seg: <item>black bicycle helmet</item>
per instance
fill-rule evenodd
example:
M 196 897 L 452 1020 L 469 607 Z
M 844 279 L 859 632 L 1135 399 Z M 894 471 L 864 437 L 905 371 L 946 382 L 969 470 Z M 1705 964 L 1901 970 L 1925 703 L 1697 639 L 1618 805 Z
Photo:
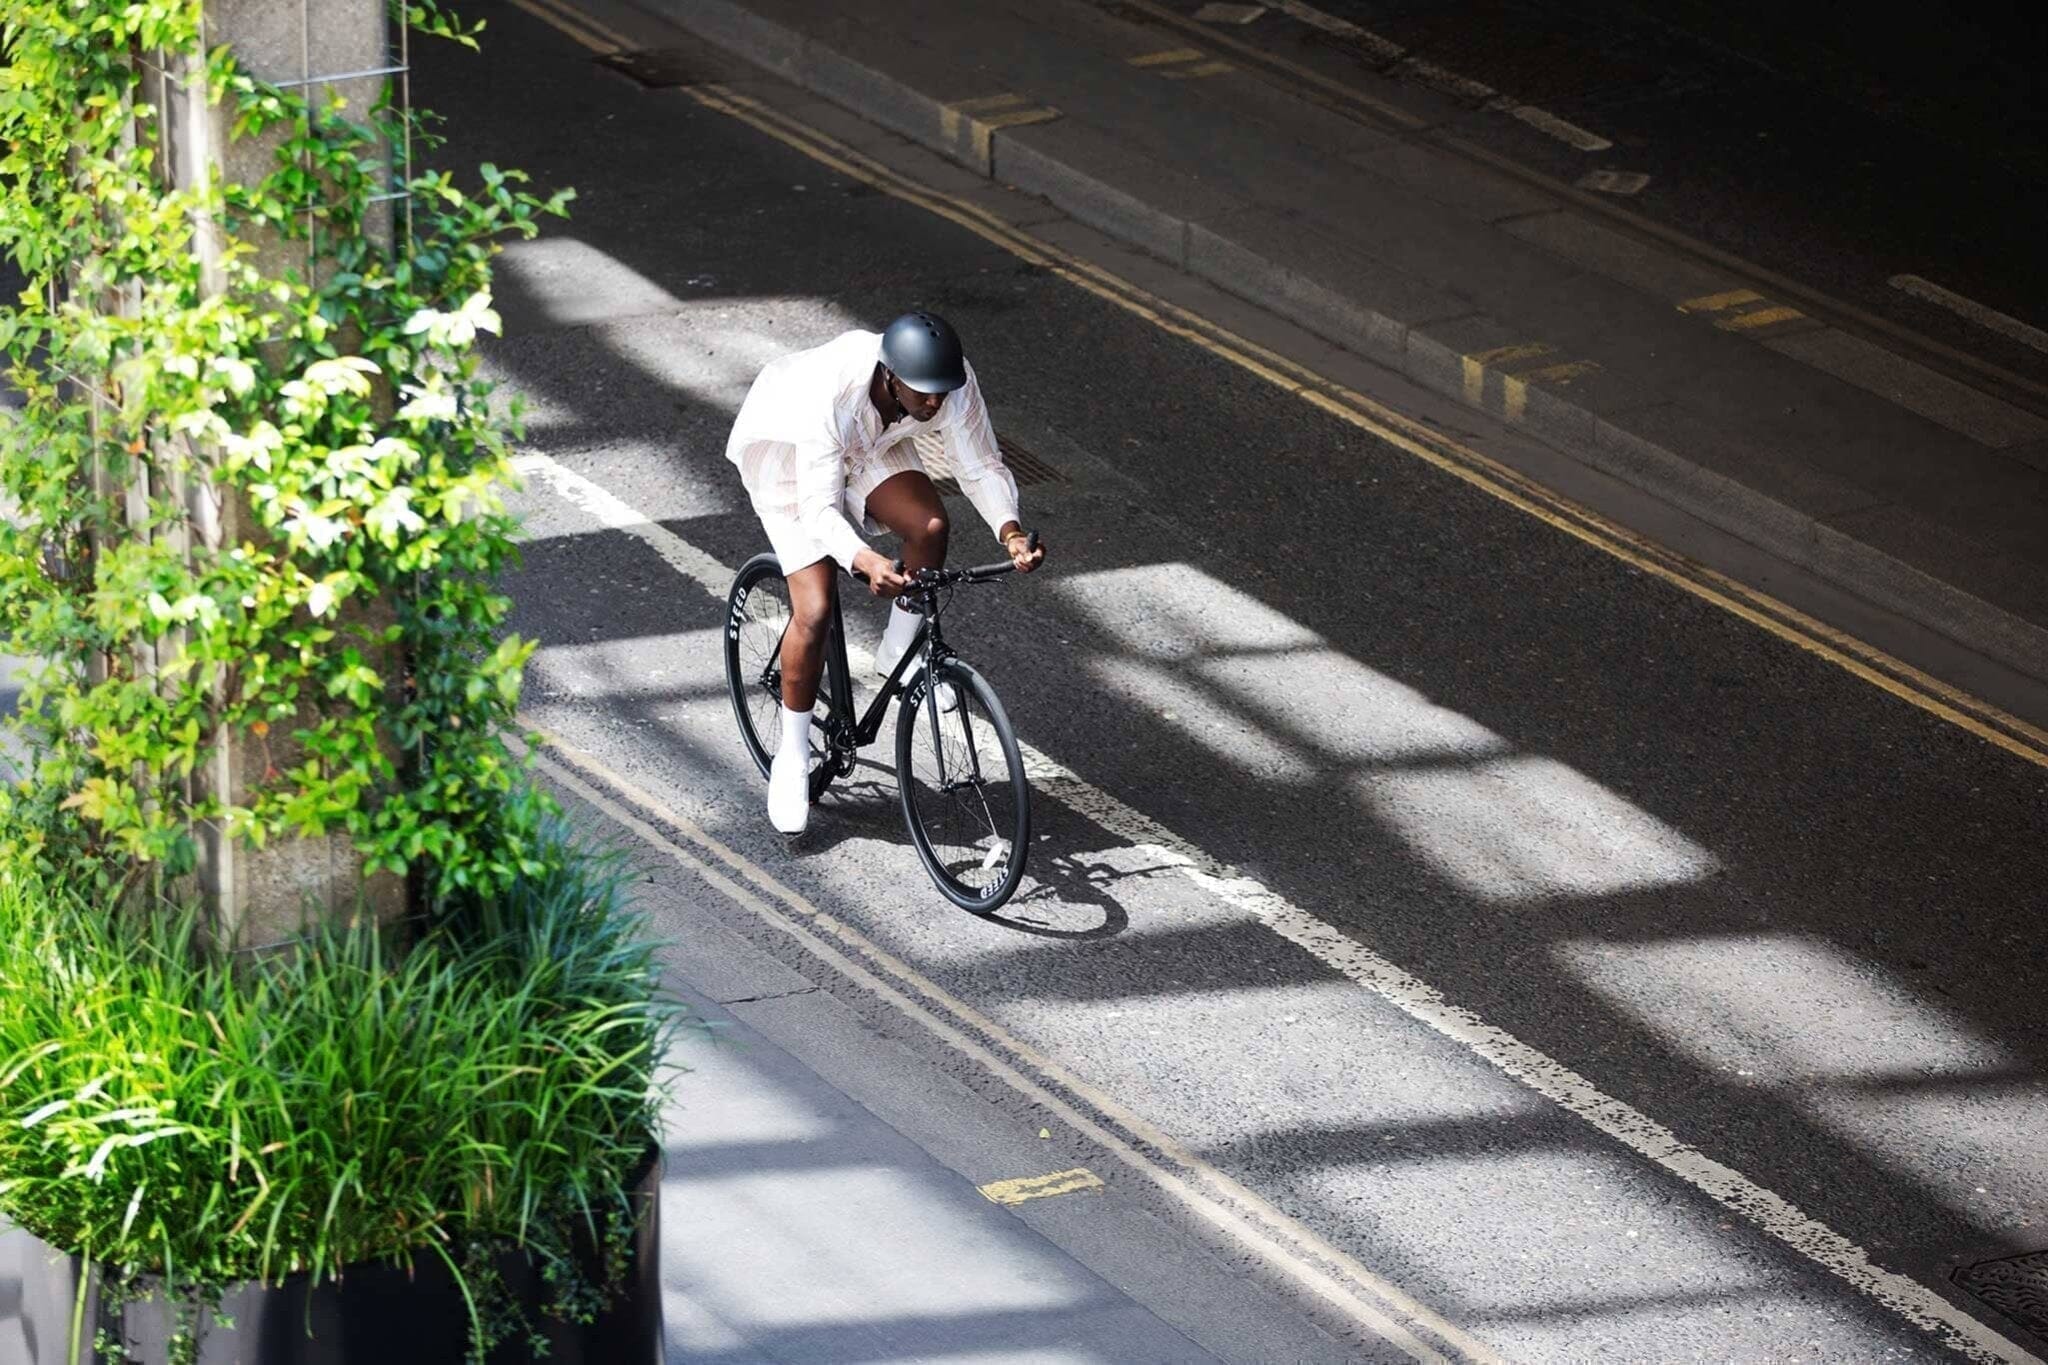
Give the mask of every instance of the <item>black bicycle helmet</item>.
M 902 383 L 922 393 L 931 394 L 952 392 L 966 385 L 966 374 L 963 350 L 955 331 L 943 318 L 920 310 L 899 315 L 884 331 L 881 346 L 881 361 Z

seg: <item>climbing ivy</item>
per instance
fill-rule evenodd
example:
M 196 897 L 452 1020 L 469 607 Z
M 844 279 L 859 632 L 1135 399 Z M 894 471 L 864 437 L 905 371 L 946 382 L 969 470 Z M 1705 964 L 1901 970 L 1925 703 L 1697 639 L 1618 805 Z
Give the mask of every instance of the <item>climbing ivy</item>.
M 14 724 L 29 758 L 5 799 L 10 850 L 70 879 L 86 873 L 108 890 L 169 889 L 194 869 L 202 825 L 256 847 L 281 837 L 346 833 L 372 870 L 418 874 L 433 895 L 498 889 L 534 867 L 533 806 L 506 740 L 530 643 L 500 633 L 509 606 L 492 581 L 513 553 L 513 524 L 501 502 L 518 407 L 492 404 L 473 346 L 500 326 L 491 298 L 491 260 L 505 237 L 529 237 L 572 196 L 528 194 L 522 174 L 485 165 L 470 186 L 441 170 L 417 173 L 393 202 L 393 146 L 433 147 L 422 119 L 385 97 L 365 110 L 258 79 L 224 46 L 201 52 L 200 0 L 10 0 L 0 50 L 0 247 L 26 281 L 0 327 L 15 406 L 0 413 L 0 626 L 8 652 L 31 659 Z M 153 91 L 160 71 L 198 82 L 262 174 L 169 184 Z M 228 741 L 262 758 L 244 788 L 206 782 L 208 760 Z M 397 20 L 474 46 L 476 32 L 431 3 L 403 3 Z M 376 215 L 396 209 L 397 233 L 374 231 Z

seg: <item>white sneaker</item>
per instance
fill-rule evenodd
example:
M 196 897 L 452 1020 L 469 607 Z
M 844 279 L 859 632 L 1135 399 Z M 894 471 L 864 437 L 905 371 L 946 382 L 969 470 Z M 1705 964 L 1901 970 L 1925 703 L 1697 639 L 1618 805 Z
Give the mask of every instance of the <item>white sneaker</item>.
M 885 631 L 875 650 L 875 670 L 877 675 L 885 679 L 893 672 L 909 644 L 909 640 L 895 641 L 890 638 L 890 632 Z M 957 689 L 952 683 L 940 683 L 933 691 L 940 710 L 949 714 L 957 709 L 959 702 Z M 904 679 L 907 687 L 921 669 L 920 664 Z
M 807 827 L 809 811 L 809 747 L 807 743 L 800 746 L 783 745 L 773 757 L 768 793 L 768 812 L 773 828 L 785 835 L 801 834 Z

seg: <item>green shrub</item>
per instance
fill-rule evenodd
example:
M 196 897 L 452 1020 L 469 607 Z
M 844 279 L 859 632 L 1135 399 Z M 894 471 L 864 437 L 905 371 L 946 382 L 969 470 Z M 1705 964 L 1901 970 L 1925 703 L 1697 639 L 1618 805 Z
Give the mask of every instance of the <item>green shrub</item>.
M 514 804 L 519 768 L 504 746 L 530 644 L 501 633 L 509 604 L 492 580 L 514 551 L 503 500 L 518 412 L 490 401 L 473 343 L 500 325 L 490 305 L 491 261 L 504 237 L 529 237 L 572 196 L 524 194 L 522 174 L 485 164 L 473 189 L 443 171 L 420 171 L 405 186 L 395 239 L 374 230 L 391 148 L 436 145 L 420 118 L 385 97 L 364 109 L 256 79 L 225 46 L 203 51 L 200 0 L 10 0 L 0 32 L 0 247 L 28 284 L 0 313 L 0 351 L 19 402 L 0 422 L 0 638 L 28 660 L 18 711 L 33 780 L 8 793 L 23 851 L 63 877 L 161 891 L 195 869 L 203 827 L 256 847 L 282 837 L 347 835 L 372 871 L 417 875 L 431 895 L 502 886 L 534 861 Z M 238 141 L 270 149 L 263 172 L 166 184 L 150 71 L 186 64 Z M 226 745 L 261 756 L 245 788 L 201 780 Z M 398 21 L 473 41 L 429 0 L 403 0 Z
M 231 960 L 205 949 L 192 912 L 116 915 L 30 873 L 0 885 L 0 1216 L 60 1248 L 79 1251 L 125 1275 L 166 1276 L 169 1295 L 194 1307 L 231 1283 L 305 1272 L 324 1279 L 352 1263 L 439 1255 L 473 1271 L 509 1243 L 565 1268 L 575 1227 L 623 1209 L 628 1178 L 646 1155 L 659 1112 L 662 1055 L 677 1015 L 657 997 L 658 967 L 640 919 L 619 906 L 620 880 L 610 863 L 568 845 L 555 830 L 544 872 L 449 916 L 400 955 L 372 929 L 328 929 L 295 953 Z M 561 1312 L 587 1311 L 604 1287 L 560 1282 Z M 480 1344 L 519 1326 L 479 1317 Z

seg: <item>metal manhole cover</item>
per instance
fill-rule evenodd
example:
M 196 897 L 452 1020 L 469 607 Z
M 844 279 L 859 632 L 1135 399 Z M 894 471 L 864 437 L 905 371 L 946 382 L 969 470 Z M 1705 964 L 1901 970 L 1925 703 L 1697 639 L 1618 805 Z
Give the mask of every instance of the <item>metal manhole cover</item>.
M 597 62 L 618 71 L 648 88 L 672 88 L 705 83 L 717 79 L 708 70 L 700 53 L 687 48 L 659 48 L 608 53 L 595 58 Z
M 1037 456 L 1005 437 L 998 436 L 998 448 L 1020 487 L 1055 482 L 1065 482 L 1064 476 Z M 947 457 L 943 441 L 935 437 L 919 437 L 915 443 L 919 457 L 936 485 L 943 494 L 956 494 L 960 491 Z
M 1981 1263 L 1953 1271 L 1954 1282 L 2039 1337 L 2048 1338 L 2048 1251 L 2040 1251 Z

